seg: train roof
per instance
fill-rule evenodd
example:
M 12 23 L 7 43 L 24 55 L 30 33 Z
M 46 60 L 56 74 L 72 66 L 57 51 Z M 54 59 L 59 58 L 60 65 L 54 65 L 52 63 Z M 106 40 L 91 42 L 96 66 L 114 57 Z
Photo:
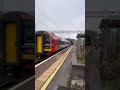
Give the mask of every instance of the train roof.
M 42 31 L 37 31 L 36 34 L 43 33 L 47 33 L 51 35 L 55 35 L 56 36 L 54 33 L 48 31 L 40 30 Z M 57 37 L 58 37 L 59 36 L 57 36 Z
M 44 33 L 45 33 L 56 36 L 59 40 L 67 42 L 69 42 L 67 39 L 57 36 L 53 33 L 48 31 L 37 31 L 36 34 L 38 35 Z
M 36 34 L 40 34 L 44 33 L 51 34 L 50 32 L 46 31 L 36 31 Z
M 107 17 L 101 20 L 99 27 L 99 28 L 103 28 L 107 26 L 112 28 L 116 27 L 120 27 L 120 15 L 118 16 L 113 16 Z
M 54 33 L 47 31 L 42 30 L 40 31 L 36 31 L 36 35 L 38 33 L 44 33 L 45 32 L 51 35 L 55 35 L 56 36 Z M 57 37 L 58 37 L 58 36 L 57 35 Z
M 10 16 L 19 17 L 23 19 L 30 19 L 34 20 L 36 18 L 30 14 L 26 13 L 27 12 L 15 11 L 11 11 L 4 14 L 6 16 Z

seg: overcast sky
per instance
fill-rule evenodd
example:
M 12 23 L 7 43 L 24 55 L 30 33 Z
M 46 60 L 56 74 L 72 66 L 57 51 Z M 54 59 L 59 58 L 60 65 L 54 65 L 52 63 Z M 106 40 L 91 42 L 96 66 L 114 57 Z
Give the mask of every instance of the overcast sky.
M 88 0 L 84 1 L 86 0 L 2 0 L 2 3 L 3 11 L 11 11 L 15 10 L 29 12 L 33 11 L 34 13 L 34 1 L 35 1 L 35 6 L 36 12 L 35 10 L 36 15 L 35 20 L 36 18 L 36 30 L 63 30 L 61 29 L 67 30 L 71 29 L 72 30 L 76 30 L 81 29 L 79 30 L 84 30 L 85 16 L 85 9 L 88 11 L 101 10 L 120 10 L 120 0 Z M 69 36 L 73 36 L 75 39 L 75 35 L 66 35 Z M 85 1 L 86 3 L 86 5 L 85 5 Z M 0 4 L 1 6 L 1 1 Z
M 46 31 L 53 30 L 84 30 L 85 26 L 85 1 L 83 0 L 36 0 L 35 5 L 36 27 L 37 32 L 39 30 L 48 30 Z M 76 38 L 76 34 L 72 34 L 70 35 L 63 35 L 66 37 Z

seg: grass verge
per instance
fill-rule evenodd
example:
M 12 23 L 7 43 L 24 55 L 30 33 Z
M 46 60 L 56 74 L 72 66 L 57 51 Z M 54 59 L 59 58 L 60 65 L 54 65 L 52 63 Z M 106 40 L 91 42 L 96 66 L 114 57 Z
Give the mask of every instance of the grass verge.
M 76 54 L 77 58 L 79 64 L 85 64 L 85 55 L 81 53 L 78 53 Z

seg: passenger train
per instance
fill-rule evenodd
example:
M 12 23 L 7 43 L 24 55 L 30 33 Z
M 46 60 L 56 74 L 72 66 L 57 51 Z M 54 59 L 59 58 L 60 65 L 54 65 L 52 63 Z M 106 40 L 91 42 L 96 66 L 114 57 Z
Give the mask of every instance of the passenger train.
M 36 33 L 36 57 L 41 58 L 41 59 L 49 56 L 67 47 L 71 45 L 71 42 L 67 40 L 57 36 L 53 33 L 45 31 L 39 31 L 37 32 Z
M 10 68 L 11 69 L 11 67 L 15 68 L 15 73 L 17 70 L 17 73 L 20 72 L 18 69 L 19 68 L 23 70 L 28 69 L 28 68 L 34 72 L 34 68 L 35 50 L 35 21 L 34 16 L 31 15 L 27 13 L 23 12 L 16 11 L 13 11 L 5 13 L 0 17 L 0 66 L 2 66 L 6 68 Z M 11 70 L 7 70 L 10 71 L 12 71 Z
M 35 33 L 35 20 L 34 16 L 31 15 L 27 13 L 23 12 L 16 11 L 12 11 L 10 12 L 4 13 L 4 14 L 0 16 L 0 53 L 0 66 L 6 67 L 7 68 L 11 68 L 11 67 L 15 68 L 15 72 L 20 70 L 17 69 L 19 68 L 23 70 L 28 69 L 29 69 L 33 71 L 34 72 L 35 55 L 35 51 L 37 56 L 42 58 L 47 57 L 70 45 L 72 43 L 68 41 L 57 36 L 53 33 L 45 31 L 37 31 L 39 32 Z M 7 70 L 10 71 L 12 70 Z M 36 41 L 35 39 L 36 37 Z

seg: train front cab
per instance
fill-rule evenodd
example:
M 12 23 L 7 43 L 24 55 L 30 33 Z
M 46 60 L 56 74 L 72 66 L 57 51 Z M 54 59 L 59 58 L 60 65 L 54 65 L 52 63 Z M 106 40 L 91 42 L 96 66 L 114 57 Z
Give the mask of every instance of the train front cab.
M 4 18 L 1 19 L 0 23 L 0 27 L 2 38 L 2 46 L 1 44 L 2 48 L 2 59 L 0 61 L 0 65 L 15 66 L 19 66 L 23 64 L 28 63 L 26 64 L 30 63 L 34 64 L 34 34 L 35 30 L 33 29 L 35 28 L 34 21 L 33 17 L 32 17 L 29 15 L 25 13 L 21 12 L 9 12 L 5 14 L 4 13 Z M 27 52 L 25 54 L 25 49 L 28 49 L 28 47 L 30 51 L 31 48 L 30 54 L 29 51 Z M 30 39 L 31 38 L 33 39 Z M 31 44 L 33 45 L 30 45 Z
M 60 48 L 59 41 L 60 41 L 59 37 L 58 37 L 54 34 L 52 32 L 51 37 L 51 42 L 52 40 L 51 46 L 52 48 L 50 54 L 54 54 L 58 52 Z
M 52 47 L 51 44 L 51 37 L 50 33 L 49 33 L 45 31 L 38 31 L 36 34 L 36 56 L 37 54 L 36 58 L 41 58 L 42 59 L 49 55 L 49 51 L 50 52 Z

